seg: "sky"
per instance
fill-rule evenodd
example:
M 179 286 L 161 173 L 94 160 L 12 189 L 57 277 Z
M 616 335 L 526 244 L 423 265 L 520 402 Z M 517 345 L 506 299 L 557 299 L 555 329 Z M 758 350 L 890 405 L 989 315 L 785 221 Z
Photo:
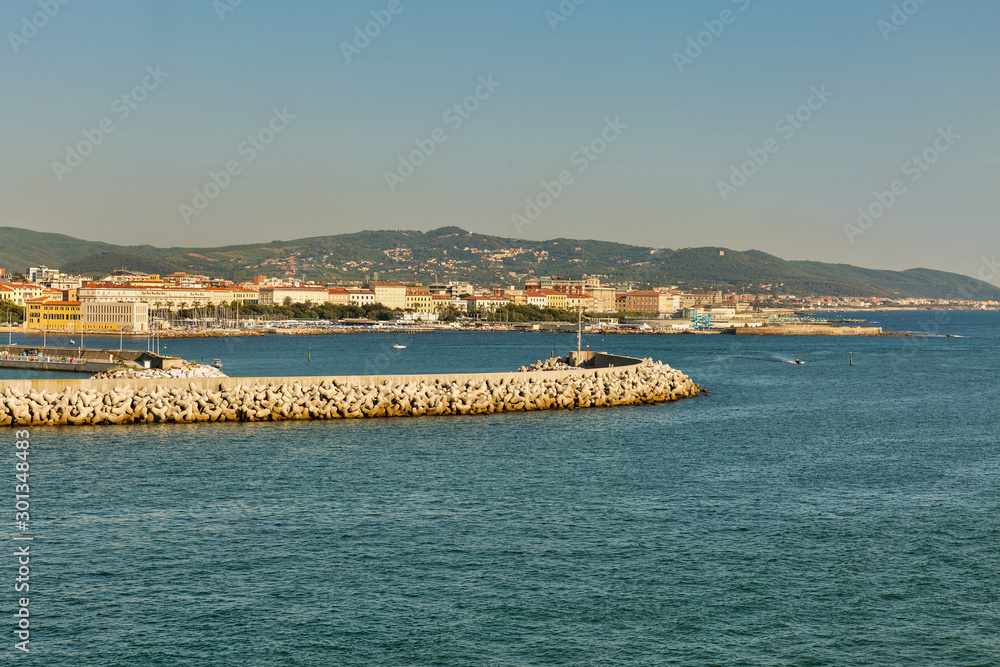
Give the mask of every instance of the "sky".
M 842 0 L 838 2 L 715 0 L 660 2 L 632 0 L 497 0 L 493 1 L 347 0 L 332 2 L 234 0 L 5 0 L 0 6 L 0 119 L 0 224 L 124 244 L 210 246 L 381 229 L 429 229 L 450 225 L 481 233 L 525 239 L 588 238 L 664 248 L 707 246 L 763 250 L 788 259 L 809 259 L 897 270 L 924 267 L 980 276 L 1000 285 L 1000 186 L 1000 39 L 1000 4 L 992 0 Z

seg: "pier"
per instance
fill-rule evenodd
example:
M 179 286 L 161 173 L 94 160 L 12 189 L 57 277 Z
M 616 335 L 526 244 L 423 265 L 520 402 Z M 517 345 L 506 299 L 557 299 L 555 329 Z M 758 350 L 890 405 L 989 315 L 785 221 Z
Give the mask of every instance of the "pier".
M 115 350 L 111 349 L 43 346 L 25 344 L 27 345 L 0 345 L 0 368 L 8 369 L 93 374 L 104 371 L 126 368 L 169 368 L 176 361 L 157 354 L 142 350 Z

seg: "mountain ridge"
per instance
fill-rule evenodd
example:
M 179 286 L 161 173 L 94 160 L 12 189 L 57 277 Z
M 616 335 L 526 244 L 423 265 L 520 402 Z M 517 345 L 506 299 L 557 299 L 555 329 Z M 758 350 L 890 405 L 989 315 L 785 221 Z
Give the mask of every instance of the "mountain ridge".
M 710 288 L 757 293 L 769 291 L 780 294 L 901 298 L 918 297 L 963 300 L 1000 300 L 1000 288 L 963 275 L 924 268 L 892 271 L 805 260 L 786 260 L 760 250 L 737 251 L 719 246 L 669 249 L 602 241 L 561 238 L 537 241 L 483 235 L 452 226 L 428 230 L 367 230 L 342 234 L 212 247 L 161 247 L 150 245 L 119 245 L 14 227 L 0 227 L 0 267 L 23 273 L 30 266 L 44 265 L 70 273 L 94 276 L 122 268 L 164 274 L 183 271 L 242 281 L 255 275 L 284 276 L 336 282 L 356 281 L 377 274 L 384 280 L 432 282 L 451 280 L 506 285 L 546 275 L 576 278 L 584 275 L 600 277 L 604 282 L 657 286 L 678 285 L 685 289 Z

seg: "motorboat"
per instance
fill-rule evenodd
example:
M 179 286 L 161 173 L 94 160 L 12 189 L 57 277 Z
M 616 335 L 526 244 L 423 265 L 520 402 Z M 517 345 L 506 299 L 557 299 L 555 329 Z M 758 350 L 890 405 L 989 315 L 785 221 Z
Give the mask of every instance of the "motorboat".
M 395 344 L 392 346 L 396 349 L 405 349 L 407 345 L 403 345 Z
M 222 369 L 222 364 L 221 359 L 215 358 L 217 359 L 214 359 L 211 365 L 216 368 L 218 369 Z

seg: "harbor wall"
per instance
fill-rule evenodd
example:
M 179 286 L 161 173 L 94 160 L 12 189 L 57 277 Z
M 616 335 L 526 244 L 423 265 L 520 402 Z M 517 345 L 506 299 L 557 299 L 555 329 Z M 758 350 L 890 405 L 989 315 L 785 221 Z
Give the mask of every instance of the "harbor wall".
M 596 367 L 524 372 L 448 374 L 223 378 L 5 380 L 0 398 L 0 425 L 113 424 L 212 421 L 259 421 L 465 414 L 609 406 L 670 401 L 698 395 L 704 390 L 678 370 L 652 360 L 596 354 L 588 362 Z
M 739 335 L 829 335 L 852 336 L 875 336 L 883 334 L 882 328 L 874 326 L 842 326 L 815 324 L 809 324 L 797 325 L 792 324 L 788 325 L 752 327 L 739 327 L 723 330 L 723 333 Z

